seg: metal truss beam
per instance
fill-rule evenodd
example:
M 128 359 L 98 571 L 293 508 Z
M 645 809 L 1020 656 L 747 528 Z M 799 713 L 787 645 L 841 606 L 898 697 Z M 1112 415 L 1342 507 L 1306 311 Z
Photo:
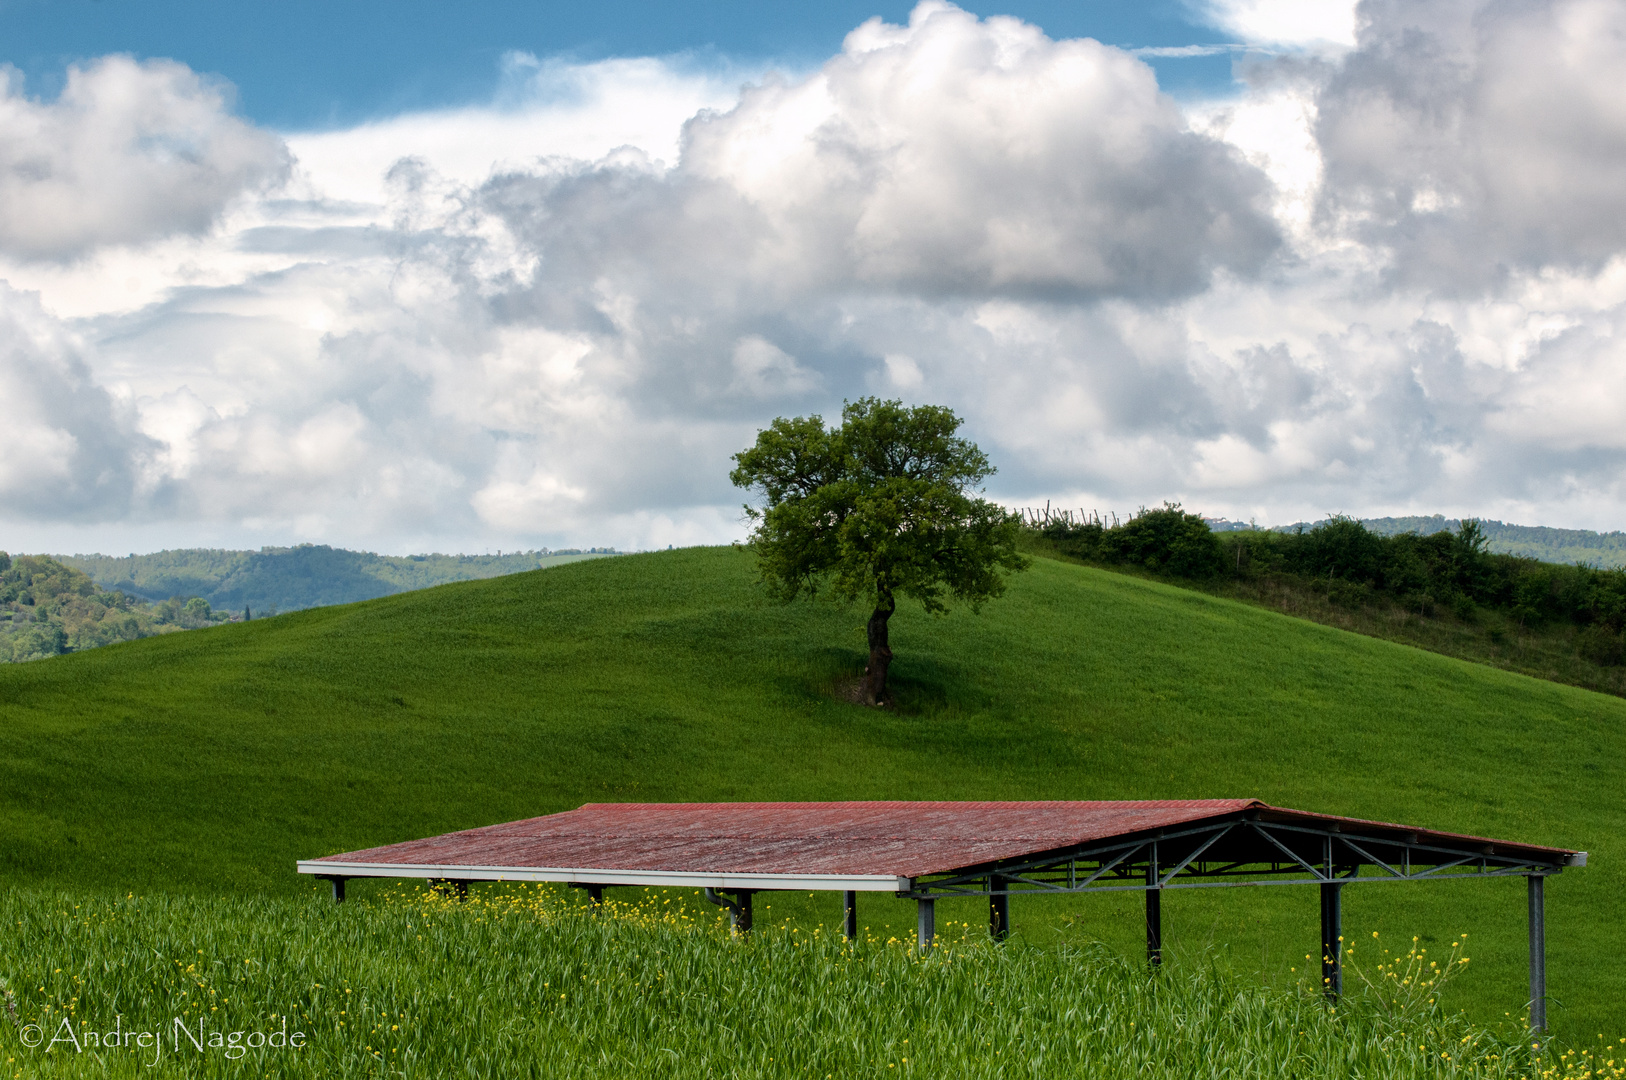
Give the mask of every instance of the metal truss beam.
M 1565 863 L 1495 853 L 1490 847 L 1478 852 L 1392 837 L 1369 836 L 1292 824 L 1242 819 L 1221 820 L 1154 835 L 1115 840 L 912 879 L 897 895 L 917 899 L 960 896 L 1008 897 L 1017 894 L 1070 893 L 1232 887 L 1251 885 L 1343 885 L 1390 882 L 1545 875 L 1561 872 Z M 1225 858 L 1205 860 L 1203 856 L 1219 845 Z M 1239 842 L 1254 850 L 1236 851 Z

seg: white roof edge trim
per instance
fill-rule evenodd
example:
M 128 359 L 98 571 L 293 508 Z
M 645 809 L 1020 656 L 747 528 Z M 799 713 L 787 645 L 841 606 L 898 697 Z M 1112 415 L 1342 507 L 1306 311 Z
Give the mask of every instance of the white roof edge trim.
M 612 870 L 575 868 L 498 866 L 465 864 L 405 864 L 301 860 L 297 862 L 298 873 L 351 877 L 455 878 L 470 880 L 551 882 L 603 885 L 629 885 L 731 889 L 889 892 L 909 890 L 910 878 L 893 875 L 841 875 Z
M 1582 851 L 1568 856 L 1565 861 L 1565 865 L 1576 867 L 1585 867 L 1587 863 L 1588 852 Z

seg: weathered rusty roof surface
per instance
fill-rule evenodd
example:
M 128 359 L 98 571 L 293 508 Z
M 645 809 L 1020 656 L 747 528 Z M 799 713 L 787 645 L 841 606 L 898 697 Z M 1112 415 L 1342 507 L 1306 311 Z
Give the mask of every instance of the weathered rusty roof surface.
M 1387 833 L 1465 850 L 1492 844 L 1501 852 L 1561 855 L 1566 851 L 1272 807 L 1256 799 L 1164 801 L 723 803 L 587 804 L 577 810 L 316 859 L 301 864 L 302 869 L 326 862 L 412 866 L 563 867 L 591 870 L 797 875 L 890 875 L 911 879 L 1118 837 L 1128 837 L 1250 811 L 1267 820 L 1325 827 L 1329 822 L 1369 836 Z

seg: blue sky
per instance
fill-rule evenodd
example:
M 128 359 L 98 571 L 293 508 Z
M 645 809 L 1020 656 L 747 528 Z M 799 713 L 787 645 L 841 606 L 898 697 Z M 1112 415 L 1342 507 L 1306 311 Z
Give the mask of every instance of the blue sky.
M 50 97 L 59 89 L 68 64 L 118 52 L 179 60 L 194 70 L 223 76 L 236 86 L 240 111 L 262 125 L 293 130 L 333 127 L 391 113 L 488 100 L 497 84 L 502 54 L 511 51 L 584 60 L 691 53 L 701 65 L 716 57 L 813 67 L 838 49 L 845 34 L 872 15 L 905 23 L 911 4 L 900 2 L 718 2 L 679 4 L 599 0 L 593 3 L 525 3 L 506 0 L 398 0 L 364 3 L 347 0 L 279 0 L 272 2 L 196 0 L 0 0 L 0 39 L 6 60 L 25 74 L 32 92 Z M 978 8 L 980 14 L 1011 14 L 1042 27 L 1051 37 L 1089 37 L 1123 47 L 1177 47 L 1226 41 L 1221 29 L 1197 21 L 1195 7 L 1172 0 L 1130 3 L 1119 0 L 1028 0 Z M 1150 57 L 1165 90 L 1188 95 L 1228 91 L 1232 80 L 1229 54 L 1188 58 Z
M 131 3 L 126 0 L 0 0 L 0 377 L 0 550 L 75 552 L 322 542 L 389 552 L 728 542 L 745 532 L 728 460 L 776 416 L 839 413 L 843 401 L 870 394 L 953 407 L 998 468 L 987 494 L 1006 503 L 1130 512 L 1169 499 L 1206 514 L 1264 522 L 1419 513 L 1598 529 L 1626 527 L 1626 111 L 1617 83 L 1626 63 L 1626 6 L 1614 0 L 1234 0 L 1030 5 L 997 13 L 931 0 L 880 7 L 740 4 L 546 7 L 499 3 Z M 1219 43 L 1242 51 L 1184 58 L 1166 51 Z

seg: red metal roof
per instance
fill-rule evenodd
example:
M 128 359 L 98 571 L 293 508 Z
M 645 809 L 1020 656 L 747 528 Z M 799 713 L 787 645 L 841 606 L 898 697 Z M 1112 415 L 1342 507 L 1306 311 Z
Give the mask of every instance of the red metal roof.
M 1267 820 L 1359 827 L 1364 833 L 1388 832 L 1452 846 L 1494 844 L 1499 850 L 1560 855 L 1566 851 L 1272 807 L 1255 799 L 1165 801 L 911 802 L 588 804 L 576 810 L 302 862 L 304 872 L 320 872 L 322 862 L 377 865 L 579 868 L 584 870 L 796 875 L 886 875 L 914 878 L 1116 837 L 1160 830 L 1250 810 Z

